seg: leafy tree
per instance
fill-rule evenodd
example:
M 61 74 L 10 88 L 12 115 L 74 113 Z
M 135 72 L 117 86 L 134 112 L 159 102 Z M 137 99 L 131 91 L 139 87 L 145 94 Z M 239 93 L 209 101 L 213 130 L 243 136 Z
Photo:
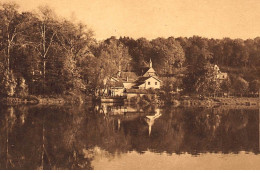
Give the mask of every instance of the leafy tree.
M 109 79 L 117 74 L 117 72 L 122 71 L 126 71 L 131 63 L 131 57 L 128 53 L 128 50 L 124 45 L 114 38 L 112 37 L 94 48 L 94 56 L 90 56 L 88 57 L 86 70 L 88 71 L 88 80 L 90 84 L 89 86 L 91 86 L 98 89 L 99 88 L 103 88 L 109 85 Z
M 24 41 L 24 45 L 23 45 L 26 49 L 30 49 L 34 54 L 33 60 L 33 64 L 34 68 L 32 69 L 31 73 L 40 77 L 37 81 L 34 79 L 34 83 L 38 85 L 41 89 L 38 91 L 41 93 L 45 92 L 49 89 L 45 87 L 49 84 L 46 83 L 52 76 L 51 72 L 53 72 L 51 68 L 51 62 L 55 53 L 60 54 L 56 51 L 59 50 L 58 45 L 55 41 L 55 37 L 58 31 L 58 20 L 54 12 L 48 6 L 39 7 L 38 14 L 28 13 L 26 15 L 30 22 L 28 24 L 28 29 L 23 33 L 25 38 Z M 47 68 L 49 70 L 46 70 L 46 66 Z
M 235 39 L 237 40 L 234 40 L 233 47 L 233 56 L 235 59 L 234 63 L 235 62 L 236 64 L 234 65 L 245 66 L 249 63 L 248 62 L 249 56 L 248 51 L 247 51 L 243 40 L 239 39 Z
M 22 77 L 21 77 L 18 79 L 16 91 L 17 96 L 22 97 L 24 97 L 28 95 L 28 87 L 26 83 L 24 78 Z
M 194 87 L 195 87 L 196 92 L 202 94 L 202 95 L 207 94 L 212 94 L 213 92 L 214 96 L 216 92 L 220 90 L 220 82 L 217 78 L 217 72 L 214 70 L 212 65 L 208 64 L 206 65 L 205 65 L 203 70 L 202 71 L 202 75 L 198 77 L 197 81 L 196 82 Z
M 185 89 L 186 92 L 190 93 L 194 92 L 202 95 L 209 94 L 214 94 L 220 90 L 220 82 L 217 78 L 217 73 L 218 73 L 215 69 L 214 71 L 214 66 L 208 62 L 202 58 L 201 64 L 200 64 L 197 66 L 189 66 L 188 70 L 189 72 L 186 77 L 185 77 L 183 82 Z
M 255 93 L 259 91 L 260 87 L 260 81 L 258 80 L 254 80 L 250 82 L 249 85 L 249 89 L 250 91 Z
M 5 3 L 1 5 L 0 14 L 0 27 L 2 32 L 1 49 L 4 52 L 6 60 L 5 61 L 6 68 L 9 72 L 10 66 L 10 57 L 11 49 L 15 43 L 16 40 L 15 40 L 18 33 L 18 27 L 19 23 L 18 16 L 19 15 L 17 10 L 18 8 L 17 4 L 13 3 Z
M 242 97 L 242 94 L 245 94 L 248 90 L 249 84 L 246 80 L 239 76 L 239 77 L 233 79 L 233 86 L 236 92 L 240 94 Z
M 197 36 L 192 36 L 194 37 L 189 38 L 189 44 L 185 44 L 188 46 L 185 49 L 185 53 L 188 65 L 194 65 L 202 59 L 208 61 L 212 59 L 213 57 L 212 53 L 210 52 L 208 44 L 208 40 L 206 38 L 202 38 Z
M 65 20 L 60 25 L 60 32 L 57 32 L 57 37 L 58 41 L 61 45 L 63 50 L 65 51 L 64 58 L 62 73 L 65 78 L 64 81 L 66 81 L 67 89 L 72 90 L 85 90 L 85 86 L 84 79 L 80 76 L 84 74 L 85 67 L 84 67 L 86 59 L 90 51 L 90 49 L 89 48 L 93 41 L 93 32 L 90 30 L 84 25 L 80 23 L 78 24 L 73 24 L 72 22 Z
M 121 38 L 118 40 L 124 44 L 124 45 L 128 47 L 129 55 L 132 57 L 133 61 L 132 60 L 131 65 L 132 71 L 134 71 L 139 75 L 143 75 L 144 71 L 143 72 L 144 67 L 148 65 L 147 62 L 149 62 L 150 58 L 152 58 L 152 45 L 150 41 L 145 38 L 140 38 L 136 40 L 132 39 L 133 38 L 123 37 L 125 38 Z
M 4 73 L 3 78 L 1 84 L 1 94 L 7 96 L 14 96 L 17 84 L 16 79 L 12 71 L 10 71 L 6 70 Z
M 184 52 L 182 48 L 178 42 L 172 37 L 171 37 L 167 39 L 159 38 L 156 39 L 151 41 L 152 47 L 152 59 L 154 63 L 154 67 L 156 71 L 160 74 L 173 74 L 174 67 L 179 66 L 181 67 L 184 61 L 185 61 L 185 57 Z
M 231 81 L 229 77 L 225 80 L 224 79 L 221 83 L 221 87 L 220 85 L 221 89 L 222 92 L 227 92 L 227 93 L 231 92 L 232 88 Z

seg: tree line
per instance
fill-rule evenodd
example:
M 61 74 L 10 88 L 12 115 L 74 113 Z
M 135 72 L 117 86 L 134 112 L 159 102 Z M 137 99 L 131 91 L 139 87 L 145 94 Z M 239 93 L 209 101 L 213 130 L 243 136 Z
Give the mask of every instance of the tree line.
M 259 86 L 260 44 L 259 38 L 245 40 L 225 38 L 223 39 L 210 39 L 194 36 L 189 38 L 183 37 L 176 38 L 172 37 L 166 38 L 158 38 L 151 40 L 144 38 L 135 39 L 127 37 L 112 37 L 102 41 L 95 40 L 94 32 L 83 23 L 79 23 L 57 16 L 53 10 L 46 6 L 39 7 L 36 12 L 20 12 L 17 4 L 11 3 L 5 3 L 0 5 L 0 74 L 1 96 L 8 96 L 44 95 L 61 94 L 72 92 L 92 94 L 95 89 L 102 88 L 109 84 L 109 78 L 115 75 L 119 70 L 124 71 L 133 71 L 140 75 L 144 72 L 143 67 L 147 66 L 151 57 L 153 62 L 153 66 L 159 75 L 167 77 L 177 76 L 176 81 L 163 81 L 178 87 L 182 87 L 187 92 L 210 92 L 214 91 L 214 74 L 211 67 L 214 63 L 231 74 L 231 79 L 221 87 L 227 90 L 234 88 L 241 83 L 245 83 L 240 91 L 256 91 Z

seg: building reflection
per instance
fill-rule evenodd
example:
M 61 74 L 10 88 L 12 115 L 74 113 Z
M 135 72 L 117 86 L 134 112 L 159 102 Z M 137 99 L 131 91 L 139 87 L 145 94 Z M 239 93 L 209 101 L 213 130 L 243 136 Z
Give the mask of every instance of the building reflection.
M 152 127 L 154 124 L 155 120 L 162 116 L 161 112 L 160 114 L 160 109 L 156 109 L 155 111 L 157 111 L 155 113 L 151 115 L 147 115 L 145 118 L 145 120 L 149 127 L 149 132 L 148 133 L 150 137 L 152 131 Z
M 120 105 L 105 104 L 101 105 L 97 105 L 92 109 L 84 109 L 84 107 L 4 107 L 0 111 L 0 133 L 1 131 L 0 142 L 1 147 L 0 156 L 0 169 L 92 169 L 91 160 L 95 159 L 97 152 L 97 148 L 107 152 L 98 154 L 104 157 L 113 157 L 117 154 L 123 154 L 128 152 L 135 151 L 140 154 L 146 151 L 171 154 L 174 153 L 180 154 L 185 153 L 196 155 L 203 153 L 214 153 L 235 154 L 241 151 L 252 152 L 259 155 L 260 149 L 260 109 L 256 110 L 217 109 L 193 108 L 188 109 L 178 108 L 168 108 L 160 109 L 151 106 L 143 107 L 131 105 Z
M 139 118 L 143 119 L 146 123 L 148 127 L 148 135 L 150 136 L 152 131 L 152 127 L 154 124 L 156 119 L 157 119 L 162 116 L 162 114 L 159 108 L 153 108 L 151 107 L 147 108 L 147 106 L 145 111 L 143 108 L 142 108 L 135 105 L 124 105 L 109 103 L 103 103 L 100 105 L 96 105 L 95 107 L 95 111 L 104 115 L 105 116 L 109 117 L 111 119 L 115 120 L 117 123 L 117 128 L 120 129 L 121 122 L 124 122 L 134 120 L 137 118 Z

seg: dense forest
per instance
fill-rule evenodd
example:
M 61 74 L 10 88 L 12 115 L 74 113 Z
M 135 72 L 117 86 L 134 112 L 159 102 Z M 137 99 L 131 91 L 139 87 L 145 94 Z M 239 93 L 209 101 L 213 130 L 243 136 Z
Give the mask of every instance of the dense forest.
M 150 58 L 152 59 L 154 68 L 160 76 L 164 77 L 164 89 L 168 89 L 172 90 L 177 87 L 181 87 L 185 93 L 207 93 L 219 91 L 237 92 L 242 93 L 257 92 L 260 85 L 260 38 L 250 39 L 245 40 L 225 38 L 221 39 L 211 39 L 195 36 L 189 38 L 183 37 L 158 38 L 151 40 L 144 38 L 135 39 L 127 37 L 116 38 L 112 37 L 102 41 L 95 40 L 94 32 L 83 23 L 79 23 L 57 16 L 51 8 L 44 6 L 38 8 L 36 12 L 20 12 L 18 5 L 11 3 L 4 3 L 0 7 L 0 90 L 2 96 L 14 96 L 23 97 L 29 95 L 57 95 L 69 93 L 79 93 L 92 94 L 95 89 L 105 87 L 107 79 L 116 74 L 119 70 L 128 71 L 133 71 L 140 75 L 144 66 L 146 66 Z M 229 78 L 225 82 L 219 83 L 214 80 L 214 72 L 211 67 L 216 64 L 219 66 L 220 70 L 229 74 Z

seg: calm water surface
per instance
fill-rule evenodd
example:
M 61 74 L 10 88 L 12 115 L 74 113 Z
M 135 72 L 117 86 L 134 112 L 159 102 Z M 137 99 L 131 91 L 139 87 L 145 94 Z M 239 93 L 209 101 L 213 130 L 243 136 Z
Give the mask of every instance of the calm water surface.
M 0 106 L 0 169 L 260 169 L 259 124 L 260 110 L 246 109 L 198 108 L 165 108 L 124 106 L 112 106 L 104 104 L 99 106 L 84 105 L 75 107 L 69 106 L 14 106 Z

